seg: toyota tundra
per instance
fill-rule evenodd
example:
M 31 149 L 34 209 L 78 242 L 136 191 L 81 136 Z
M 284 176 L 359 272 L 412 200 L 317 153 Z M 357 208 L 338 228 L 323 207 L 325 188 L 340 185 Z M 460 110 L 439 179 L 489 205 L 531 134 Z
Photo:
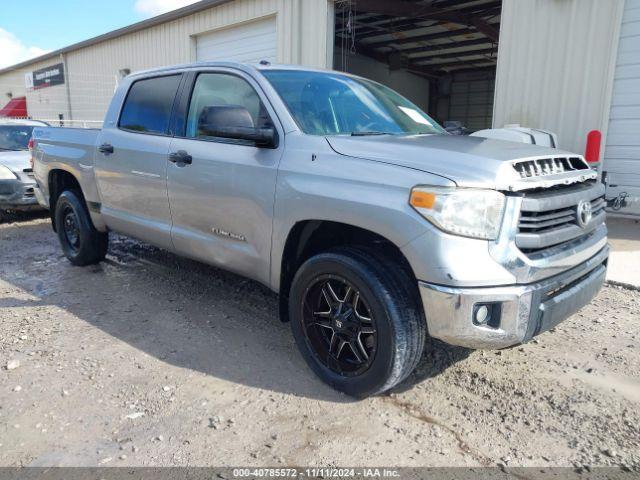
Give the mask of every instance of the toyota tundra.
M 66 256 L 73 265 L 91 265 L 105 258 L 110 230 L 257 280 L 279 294 L 281 320 L 289 322 L 301 354 L 318 377 L 337 389 L 359 398 L 386 391 L 407 377 L 419 361 L 428 335 L 450 344 L 477 349 L 501 349 L 526 342 L 557 325 L 589 302 L 604 284 L 608 253 L 603 184 L 580 155 L 546 147 L 448 134 L 417 106 L 380 83 L 339 72 L 263 64 L 254 66 L 230 63 L 202 63 L 157 69 L 127 76 L 115 92 L 101 130 L 46 127 L 34 129 L 34 168 L 39 202 L 50 210 L 53 225 Z

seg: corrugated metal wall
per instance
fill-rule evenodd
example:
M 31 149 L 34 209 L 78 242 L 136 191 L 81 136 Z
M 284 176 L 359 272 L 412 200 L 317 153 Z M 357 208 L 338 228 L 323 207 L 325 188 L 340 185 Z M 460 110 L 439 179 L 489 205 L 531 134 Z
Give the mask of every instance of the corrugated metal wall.
M 598 129 L 606 135 L 609 113 L 614 68 L 624 0 L 503 0 L 493 124 L 497 128 L 514 122 L 529 127 L 550 129 L 558 134 L 561 148 L 583 153 L 588 131 Z
M 63 62 L 62 56 L 56 56 L 45 61 L 33 63 L 29 68 L 14 70 L 0 75 L 0 103 L 4 106 L 9 100 L 8 92 L 14 97 L 26 96 L 28 111 L 33 116 L 31 112 L 35 112 L 39 118 L 50 120 L 57 120 L 59 113 L 63 115 L 64 119 L 69 119 L 69 112 L 66 85 L 58 85 L 27 92 L 25 84 L 25 74 L 29 72 L 58 64 Z M 65 76 L 69 74 L 65 69 Z
M 606 153 L 602 169 L 606 173 L 607 199 L 621 199 L 612 204 L 611 210 L 622 214 L 640 216 L 640 0 L 626 0 L 616 66 L 609 127 L 606 143 Z
M 134 71 L 161 66 L 195 61 L 195 35 L 268 16 L 276 15 L 278 43 L 278 62 L 301 64 L 318 67 L 330 66 L 332 53 L 327 51 L 327 33 L 330 27 L 327 20 L 331 6 L 329 0 L 235 0 L 206 10 L 136 32 L 131 33 L 74 51 L 66 53 L 71 106 L 71 115 L 74 120 L 101 120 L 115 88 L 119 70 L 128 69 Z M 58 113 L 65 112 L 65 118 L 70 118 L 66 108 L 65 86 L 57 86 L 27 93 L 27 101 L 30 115 L 36 118 L 56 118 Z M 0 92 L 11 91 L 16 96 L 24 95 L 24 73 L 48 65 L 58 63 L 58 59 L 50 59 L 40 64 L 35 64 L 25 69 L 0 75 Z

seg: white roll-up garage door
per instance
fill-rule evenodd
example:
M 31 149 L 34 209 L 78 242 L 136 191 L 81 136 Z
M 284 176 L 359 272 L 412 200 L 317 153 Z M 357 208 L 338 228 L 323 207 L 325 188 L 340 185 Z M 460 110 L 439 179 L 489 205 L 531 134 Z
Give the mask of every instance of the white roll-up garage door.
M 232 61 L 248 63 L 256 63 L 262 60 L 275 62 L 277 55 L 277 38 L 275 17 L 261 20 L 235 26 L 196 36 L 196 57 L 198 61 Z
M 607 195 L 608 200 L 619 199 L 612 203 L 611 211 L 616 211 L 622 214 L 640 215 L 640 0 L 626 0 L 616 67 L 612 102 L 603 169 L 606 173 Z

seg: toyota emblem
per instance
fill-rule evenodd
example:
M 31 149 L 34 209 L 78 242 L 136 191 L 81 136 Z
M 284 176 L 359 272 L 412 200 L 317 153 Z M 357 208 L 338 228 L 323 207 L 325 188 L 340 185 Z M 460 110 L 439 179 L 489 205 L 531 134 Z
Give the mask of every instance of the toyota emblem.
M 583 200 L 578 204 L 577 209 L 577 219 L 578 225 L 582 228 L 586 228 L 589 223 L 591 222 L 592 218 L 592 211 L 591 202 Z

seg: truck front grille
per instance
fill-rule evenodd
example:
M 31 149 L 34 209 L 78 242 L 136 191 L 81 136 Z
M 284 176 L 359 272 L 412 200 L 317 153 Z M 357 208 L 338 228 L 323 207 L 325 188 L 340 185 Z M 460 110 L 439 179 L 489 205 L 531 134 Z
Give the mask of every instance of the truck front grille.
M 593 182 L 587 182 L 581 184 L 554 190 L 525 194 L 522 205 L 516 238 L 516 244 L 521 251 L 526 254 L 535 254 L 550 248 L 566 243 L 573 242 L 587 236 L 605 221 L 605 214 L 604 185 Z
M 576 206 L 554 210 L 540 211 L 522 211 L 519 226 L 519 231 L 523 232 L 540 234 L 558 229 L 567 226 L 574 225 L 578 225 L 577 219 Z M 605 204 L 604 195 L 591 201 L 592 216 L 596 216 L 604 211 Z
M 590 167 L 581 157 L 552 157 L 547 158 L 524 160 L 513 164 L 513 167 L 522 179 L 559 174 L 579 170 L 588 170 Z

